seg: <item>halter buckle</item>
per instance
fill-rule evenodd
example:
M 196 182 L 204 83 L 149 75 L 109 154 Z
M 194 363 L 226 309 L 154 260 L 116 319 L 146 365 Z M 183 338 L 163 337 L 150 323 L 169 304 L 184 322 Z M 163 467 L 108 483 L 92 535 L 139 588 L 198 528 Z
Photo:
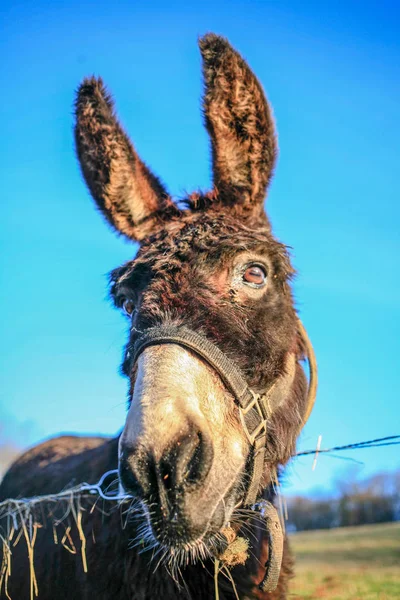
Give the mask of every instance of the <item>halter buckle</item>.
M 239 412 L 242 425 L 247 438 L 250 444 L 253 446 L 258 438 L 266 436 L 267 432 L 267 420 L 266 420 L 260 405 L 260 394 L 255 393 L 251 390 L 249 390 L 252 396 L 252 400 L 248 403 L 246 407 L 239 406 Z M 260 422 L 253 430 L 250 430 L 247 422 L 246 421 L 246 417 L 251 410 L 255 409 L 258 418 Z

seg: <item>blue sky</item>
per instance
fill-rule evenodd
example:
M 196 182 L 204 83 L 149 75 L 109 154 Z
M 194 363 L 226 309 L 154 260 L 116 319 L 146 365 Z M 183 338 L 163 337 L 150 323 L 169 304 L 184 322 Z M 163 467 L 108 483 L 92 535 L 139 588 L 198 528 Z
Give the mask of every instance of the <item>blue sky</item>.
M 37 2 L 4 2 L 0 51 L 4 59 L 0 68 L 2 143 L 0 148 L 2 203 L 0 226 L 0 310 L 2 317 L 0 336 L 0 436 L 23 447 L 60 432 L 116 433 L 124 423 L 126 383 L 117 373 L 127 324 L 107 301 L 106 273 L 134 255 L 136 248 L 112 234 L 95 210 L 83 184 L 74 155 L 72 136 L 72 107 L 74 92 L 83 75 L 101 74 L 116 99 L 118 112 L 142 156 L 178 196 L 189 190 L 210 185 L 208 142 L 200 115 L 201 78 L 197 36 L 210 30 L 225 35 L 243 53 L 263 84 L 275 111 L 281 153 L 267 205 L 277 236 L 293 248 L 294 262 L 299 274 L 294 288 L 300 313 L 314 343 L 320 367 L 320 388 L 315 410 L 299 441 L 299 449 L 314 447 L 320 433 L 326 446 L 400 433 L 399 388 L 399 237 L 400 41 L 397 2 L 271 2 L 267 1 L 191 2 Z M 313 472 L 310 459 L 296 460 L 287 472 L 289 493 L 329 487 L 346 463 L 322 456 Z M 400 467 L 400 453 L 396 447 L 356 452 L 350 455 L 365 462 L 363 474 Z

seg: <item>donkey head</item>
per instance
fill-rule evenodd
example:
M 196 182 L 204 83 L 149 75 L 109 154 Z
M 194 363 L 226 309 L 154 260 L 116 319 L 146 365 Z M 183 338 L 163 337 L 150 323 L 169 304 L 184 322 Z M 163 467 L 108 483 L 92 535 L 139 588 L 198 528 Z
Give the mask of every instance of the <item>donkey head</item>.
M 200 40 L 205 82 L 204 101 L 205 123 L 211 138 L 214 186 L 210 193 L 190 195 L 178 207 L 140 158 L 117 120 L 111 100 L 100 79 L 85 79 L 79 90 L 76 105 L 76 144 L 83 175 L 100 210 L 117 231 L 141 244 L 136 258 L 111 273 L 111 293 L 116 305 L 127 313 L 130 325 L 122 372 L 130 379 L 129 408 L 120 443 L 119 467 L 122 486 L 143 501 L 152 538 L 167 548 L 191 548 L 215 539 L 248 493 L 256 452 L 262 451 L 261 469 L 255 481 L 258 494 L 269 484 L 278 464 L 284 464 L 291 455 L 306 412 L 306 378 L 298 361 L 303 357 L 304 347 L 289 285 L 293 272 L 286 248 L 273 237 L 263 204 L 276 159 L 277 147 L 273 119 L 261 86 L 241 56 L 222 38 L 210 33 Z M 263 433 L 262 449 L 254 447 L 232 384 L 217 359 L 209 360 L 214 350 L 239 371 L 253 393 L 266 391 L 286 378 Z M 186 331 L 184 343 L 164 333 Z M 139 340 L 149 331 L 153 332 L 144 344 Z M 201 352 L 201 339 L 208 349 Z M 193 348 L 187 340 L 196 339 Z

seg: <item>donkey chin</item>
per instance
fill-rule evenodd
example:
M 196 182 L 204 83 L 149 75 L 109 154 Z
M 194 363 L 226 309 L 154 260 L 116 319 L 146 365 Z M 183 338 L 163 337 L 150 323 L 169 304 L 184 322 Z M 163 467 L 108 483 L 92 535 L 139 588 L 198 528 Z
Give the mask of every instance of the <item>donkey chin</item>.
M 172 344 L 147 348 L 138 359 L 132 384 L 133 394 L 124 430 L 120 438 L 119 457 L 120 480 L 124 490 L 138 499 L 146 517 L 138 531 L 138 540 L 145 543 L 145 548 L 162 546 L 166 554 L 189 562 L 219 551 L 226 540 L 220 531 L 230 520 L 243 491 L 245 466 L 249 452 L 249 445 L 241 426 L 234 400 L 216 373 L 201 359 L 184 348 Z

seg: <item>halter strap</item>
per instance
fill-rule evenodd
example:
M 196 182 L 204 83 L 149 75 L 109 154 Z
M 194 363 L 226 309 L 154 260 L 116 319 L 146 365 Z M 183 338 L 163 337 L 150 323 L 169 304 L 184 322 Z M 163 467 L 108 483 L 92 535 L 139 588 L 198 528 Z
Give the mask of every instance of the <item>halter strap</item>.
M 267 424 L 273 414 L 286 399 L 293 384 L 296 368 L 296 358 L 294 353 L 287 353 L 284 371 L 263 393 L 258 393 L 249 387 L 239 367 L 223 352 L 215 344 L 196 332 L 184 326 L 161 325 L 146 329 L 135 342 L 133 360 L 134 364 L 144 349 L 150 346 L 165 344 L 177 344 L 194 352 L 204 360 L 218 373 L 222 380 L 234 396 L 239 406 L 240 419 L 247 438 L 253 449 L 253 467 L 250 481 L 244 501 L 244 505 L 252 505 L 256 500 L 259 486 L 263 471 L 267 437 Z M 312 368 L 310 359 L 310 386 L 307 413 L 308 417 L 315 399 L 315 391 L 312 399 L 310 393 L 313 382 L 316 390 L 316 381 L 311 379 Z M 308 353 L 311 345 L 303 327 L 299 330 L 304 339 Z

